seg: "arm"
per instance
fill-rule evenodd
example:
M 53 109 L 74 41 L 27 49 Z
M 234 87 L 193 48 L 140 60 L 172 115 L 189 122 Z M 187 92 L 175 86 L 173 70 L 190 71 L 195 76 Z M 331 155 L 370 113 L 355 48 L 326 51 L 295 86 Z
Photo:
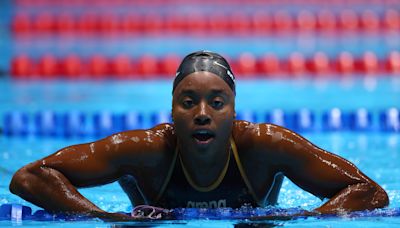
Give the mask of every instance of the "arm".
M 386 192 L 376 183 L 365 175 L 354 165 L 348 161 L 338 156 L 321 149 L 317 147 L 299 135 L 289 130 L 273 125 L 265 125 L 267 136 L 265 148 L 272 147 L 274 151 L 272 155 L 279 172 L 281 172 L 301 188 L 321 198 L 330 198 L 325 204 L 315 209 L 316 212 L 325 214 L 379 208 L 387 206 L 389 202 Z
M 156 132 L 163 129 L 156 128 L 146 131 L 140 130 L 120 133 L 92 143 L 71 146 L 60 150 L 49 156 L 27 165 L 16 172 L 10 184 L 10 191 L 31 202 L 49 211 L 53 212 L 74 213 L 91 215 L 97 217 L 102 217 L 112 215 L 105 212 L 84 197 L 77 191 L 77 187 L 84 187 L 95 186 L 113 182 L 126 173 L 133 174 L 137 171 L 143 169 L 151 170 L 151 166 L 157 166 L 162 158 L 162 151 L 166 150 L 165 136 Z M 153 143 L 148 143 L 150 139 Z

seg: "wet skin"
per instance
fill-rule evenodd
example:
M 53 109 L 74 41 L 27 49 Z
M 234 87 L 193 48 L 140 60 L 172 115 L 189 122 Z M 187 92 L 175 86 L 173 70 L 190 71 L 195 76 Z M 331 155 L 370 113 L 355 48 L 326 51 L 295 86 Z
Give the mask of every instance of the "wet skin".
M 256 124 L 244 121 L 235 121 L 234 94 L 227 84 L 219 77 L 209 72 L 195 72 L 183 79 L 177 87 L 173 95 L 173 124 L 162 124 L 147 130 L 133 130 L 113 135 L 95 142 L 67 147 L 49 156 L 27 165 L 16 172 L 10 184 L 11 192 L 49 211 L 86 214 L 105 219 L 118 220 L 130 220 L 128 216 L 103 211 L 79 193 L 76 188 L 102 185 L 115 181 L 127 175 L 135 177 L 137 184 L 151 205 L 157 196 L 170 168 L 175 149 L 178 147 L 182 161 L 192 179 L 200 186 L 208 186 L 216 180 L 226 163 L 230 148 L 229 137 L 234 139 L 242 163 L 259 202 L 275 204 L 283 174 L 304 190 L 320 198 L 330 198 L 327 202 L 313 211 L 319 213 L 336 213 L 385 207 L 389 202 L 386 192 L 347 160 L 319 148 L 292 131 L 272 124 Z M 134 194 L 139 194 L 137 189 L 133 189 Z
M 201 186 L 210 186 L 221 172 L 227 161 L 230 147 L 229 139 L 231 135 L 235 116 L 234 105 L 234 94 L 227 84 L 217 76 L 207 72 L 196 72 L 186 77 L 176 88 L 173 97 L 172 113 L 175 130 L 178 141 L 178 148 L 183 162 L 193 180 Z M 202 132 L 205 140 L 200 140 L 196 137 L 201 137 Z

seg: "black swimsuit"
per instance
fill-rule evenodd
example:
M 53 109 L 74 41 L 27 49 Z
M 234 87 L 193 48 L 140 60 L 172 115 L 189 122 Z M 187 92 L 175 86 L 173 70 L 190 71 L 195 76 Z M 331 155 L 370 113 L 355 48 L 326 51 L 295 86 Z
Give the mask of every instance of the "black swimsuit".
M 172 165 L 167 178 L 154 205 L 166 208 L 184 208 L 188 207 L 207 208 L 228 207 L 237 208 L 246 205 L 255 207 L 261 205 L 259 199 L 258 201 L 247 179 L 238 156 L 236 146 L 233 140 L 231 140 L 231 150 L 228 167 L 225 175 L 220 183 L 216 188 L 209 191 L 205 191 L 201 192 L 195 189 L 189 182 L 185 176 L 183 168 L 179 158 L 177 160 L 177 156 L 178 151 L 175 152 L 174 161 L 175 165 Z

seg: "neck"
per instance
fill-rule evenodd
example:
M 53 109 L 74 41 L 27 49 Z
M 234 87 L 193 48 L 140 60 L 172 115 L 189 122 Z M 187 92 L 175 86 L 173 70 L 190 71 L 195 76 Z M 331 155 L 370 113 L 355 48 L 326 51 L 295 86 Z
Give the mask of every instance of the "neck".
M 179 146 L 179 153 L 180 161 L 186 177 L 188 181 L 196 190 L 201 191 L 210 191 L 218 186 L 222 180 L 225 174 L 228 167 L 230 154 L 230 142 L 228 139 L 228 144 L 218 149 L 211 151 L 193 151 L 193 148 L 185 150 L 184 147 Z

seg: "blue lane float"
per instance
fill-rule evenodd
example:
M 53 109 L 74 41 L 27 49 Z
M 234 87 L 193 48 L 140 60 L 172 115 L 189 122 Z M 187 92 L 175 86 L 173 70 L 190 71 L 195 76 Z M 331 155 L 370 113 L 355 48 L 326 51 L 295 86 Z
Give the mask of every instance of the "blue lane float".
M 120 118 L 121 118 L 121 130 L 125 131 L 128 130 L 135 129 L 139 129 L 143 127 L 143 115 L 140 113 L 134 111 L 130 111 L 126 113 L 124 113 L 122 114 Z
M 171 216 L 167 219 L 178 220 L 194 220 L 199 219 L 220 220 L 261 219 L 268 219 L 267 216 L 276 216 L 277 221 L 281 219 L 285 220 L 293 218 L 304 218 L 304 216 L 297 216 L 307 211 L 300 208 L 289 208 L 285 209 L 273 207 L 261 208 L 243 207 L 238 209 L 226 208 L 218 208 L 214 209 L 202 208 L 178 208 L 170 210 Z M 23 220 L 38 221 L 83 221 L 93 219 L 85 216 L 58 214 L 53 214 L 43 210 L 38 210 L 32 213 L 32 209 L 30 207 L 19 204 L 4 204 L 0 206 L 0 220 L 5 221 L 19 221 Z M 369 211 L 360 211 L 337 215 L 320 215 L 312 216 L 317 218 L 334 217 L 358 218 L 367 217 L 400 217 L 400 208 L 385 208 L 383 209 L 377 209 Z
M 8 112 L 4 114 L 3 119 L 3 131 L 5 135 L 10 136 L 26 136 L 28 133 L 28 122 L 29 124 L 28 114 L 23 112 L 18 111 L 14 111 L 12 112 Z
M 369 131 L 373 129 L 372 116 L 372 114 L 365 109 L 359 109 L 355 111 L 350 113 L 349 116 L 349 126 L 351 130 L 360 131 Z
M 150 127 L 159 124 L 164 123 L 168 123 L 172 122 L 172 116 L 170 112 L 165 111 L 161 111 L 159 112 L 151 113 L 150 116 Z
M 292 114 L 291 121 L 293 130 L 295 131 L 302 132 L 310 132 L 315 130 L 316 129 L 315 122 L 315 115 L 310 110 L 306 109 L 300 109 Z
M 236 114 L 236 119 L 239 120 L 243 120 L 251 122 L 258 122 L 257 116 L 256 113 L 250 110 L 244 110 L 242 111 L 238 111 Z
M 270 112 L 267 112 L 265 115 L 265 122 L 274 124 L 285 127 L 289 127 L 288 116 L 282 109 L 275 109 Z
M 2 126 L 0 126 L 4 135 L 11 137 L 22 137 L 30 135 L 49 137 L 102 137 L 125 130 L 149 128 L 158 124 L 172 122 L 171 113 L 167 111 L 163 111 L 148 113 L 143 113 L 132 111 L 124 113 L 115 113 L 107 111 L 101 111 L 93 113 L 85 113 L 78 111 L 69 111 L 65 113 L 59 113 L 48 110 L 44 110 L 34 113 L 17 111 L 7 112 L 3 114 Z M 396 108 L 391 108 L 378 112 L 372 112 L 365 109 L 360 109 L 348 111 L 344 111 L 337 108 L 321 112 L 316 112 L 306 109 L 302 109 L 295 111 L 285 111 L 281 109 L 276 109 L 266 112 L 255 112 L 251 110 L 238 110 L 236 119 L 254 122 L 263 122 L 276 124 L 293 130 L 297 132 L 310 132 L 323 131 L 327 132 L 336 131 L 357 131 L 362 132 L 377 131 L 393 133 L 394 132 L 400 132 L 400 111 Z
M 400 130 L 400 113 L 399 109 L 395 108 L 391 108 L 389 109 L 384 111 L 380 113 L 380 121 L 381 129 L 384 131 L 399 132 Z
M 346 130 L 348 126 L 348 115 L 337 108 L 335 108 L 330 110 L 323 113 L 322 118 L 322 122 L 323 130 L 328 131 L 337 131 Z
M 61 115 L 61 123 L 62 123 L 60 127 L 63 129 L 63 136 L 68 137 L 81 137 L 86 135 L 86 129 L 85 131 L 86 121 L 86 117 L 82 112 L 78 111 L 71 111 Z
M 58 126 L 60 121 L 59 119 L 59 115 L 58 115 L 52 111 L 48 110 L 44 110 L 46 111 L 41 111 L 36 113 L 34 117 L 35 127 L 35 128 L 37 135 L 42 136 L 56 136 L 57 134 Z
M 93 133 L 95 136 L 102 137 L 116 133 L 118 130 L 118 116 L 108 111 L 100 111 L 102 112 L 95 113 L 93 117 L 93 127 L 94 125 Z
M 38 210 L 33 213 L 30 207 L 19 204 L 4 204 L 0 206 L 0 221 L 2 220 L 19 221 L 23 220 L 36 221 L 63 221 L 67 220 L 71 221 L 75 221 L 79 220 L 80 221 L 89 220 L 90 218 L 86 216 L 73 215 L 57 214 L 53 214 L 48 212 L 44 210 Z
M 4 204 L 0 206 L 0 220 L 23 220 L 32 219 L 32 214 L 31 216 L 32 210 L 30 207 L 21 205 L 22 204 Z

